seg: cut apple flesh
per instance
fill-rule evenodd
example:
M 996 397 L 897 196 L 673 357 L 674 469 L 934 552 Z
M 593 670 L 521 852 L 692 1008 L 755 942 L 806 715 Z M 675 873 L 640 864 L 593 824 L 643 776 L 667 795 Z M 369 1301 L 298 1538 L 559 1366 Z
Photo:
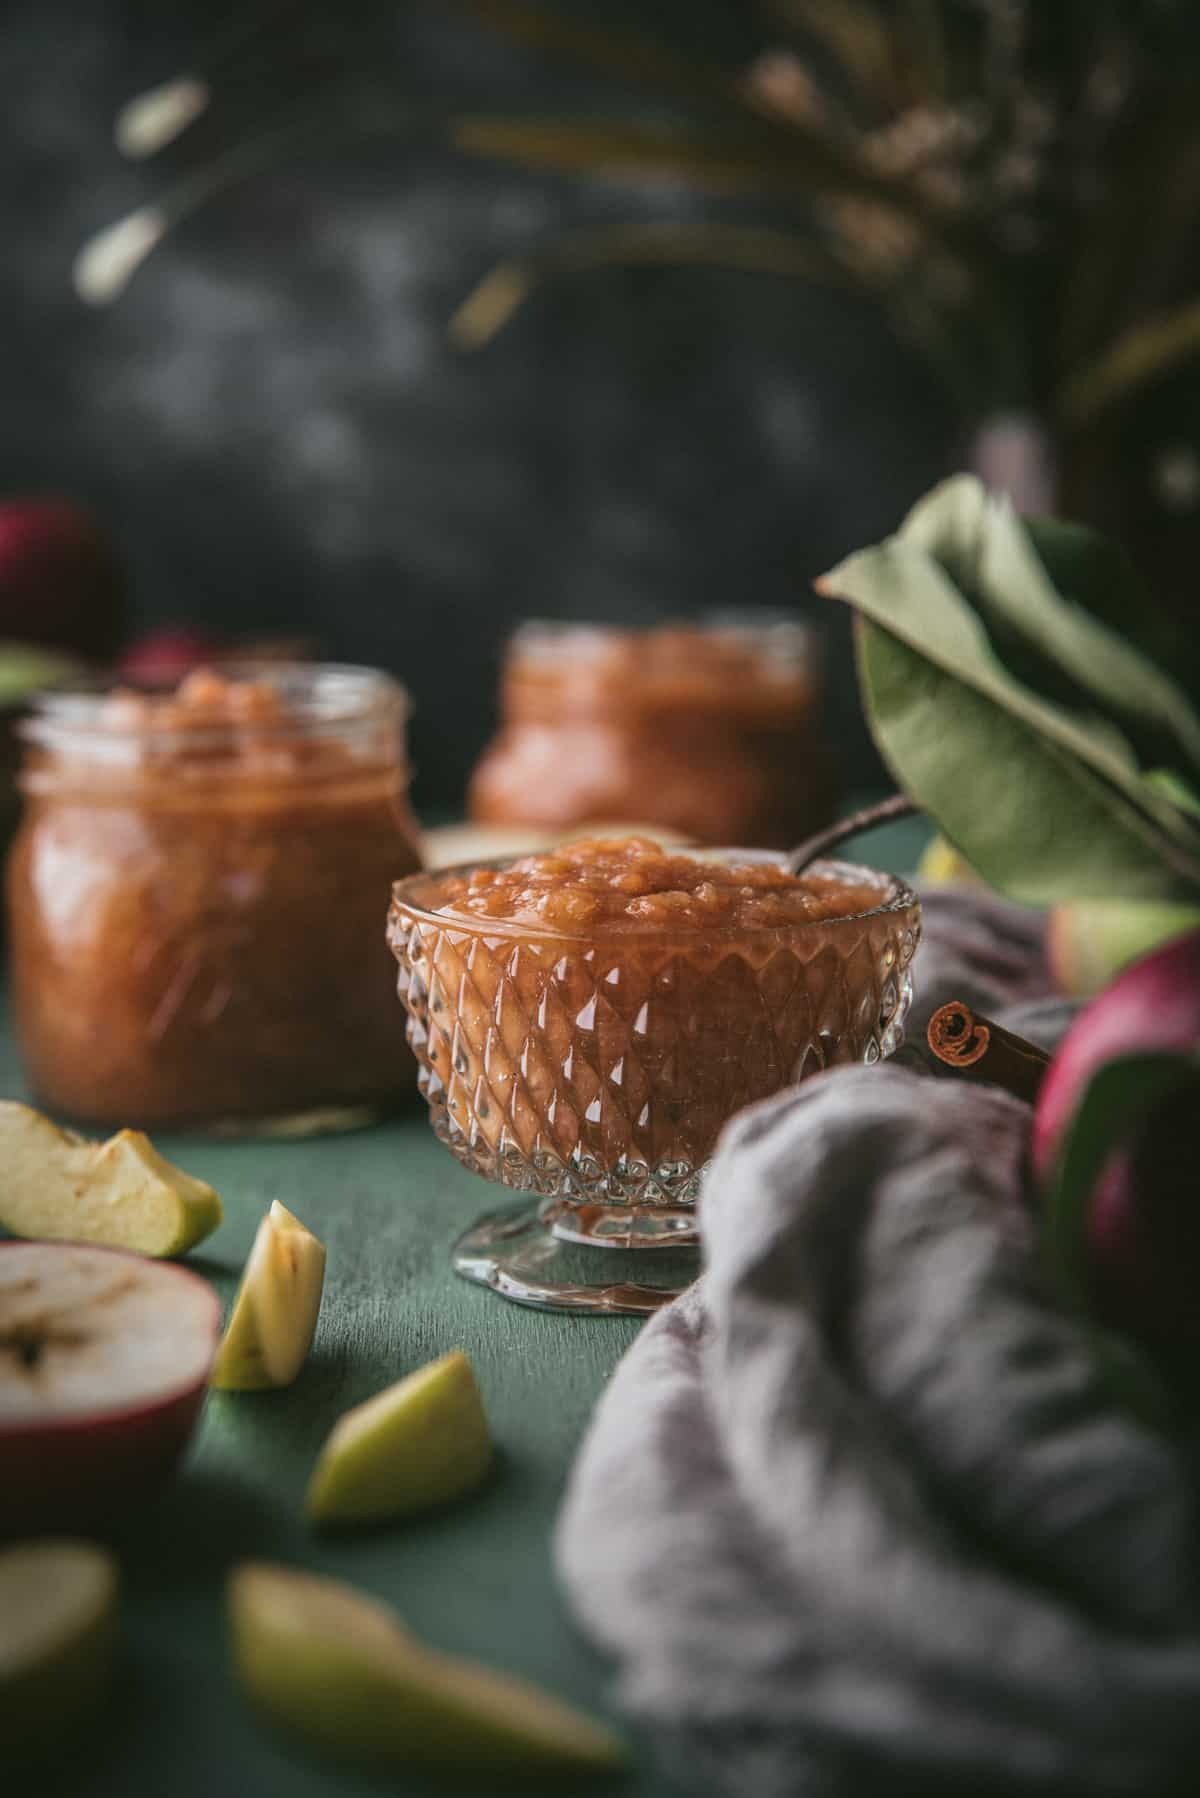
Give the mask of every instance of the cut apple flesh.
M 452 1351 L 343 1415 L 329 1436 L 314 1471 L 306 1499 L 308 1516 L 322 1523 L 346 1523 L 412 1515 L 455 1499 L 481 1482 L 493 1458 L 490 1431 L 471 1364 L 461 1351 Z
M 118 1576 L 114 1557 L 96 1545 L 63 1539 L 25 1542 L 0 1552 L 0 1737 L 6 1755 L 64 1736 L 98 1706 L 109 1684 L 113 1670 L 118 1600 Z
M 0 1248 L 0 1528 L 59 1526 L 106 1513 L 116 1503 L 163 1478 L 180 1454 L 198 1417 L 215 1351 L 220 1319 L 219 1301 L 206 1283 L 184 1269 L 94 1245 L 10 1242 Z
M 229 1584 L 229 1615 L 236 1672 L 252 1700 L 269 1719 L 329 1755 L 401 1771 L 416 1767 L 556 1774 L 612 1771 L 623 1759 L 622 1745 L 613 1732 L 531 1685 L 474 1663 L 438 1653 L 419 1642 L 389 1609 L 340 1584 L 282 1567 L 247 1562 L 235 1571 Z
M 0 1100 L 0 1226 L 23 1238 L 93 1242 L 157 1257 L 180 1255 L 212 1232 L 222 1220 L 221 1200 L 211 1187 L 167 1162 L 140 1131 L 122 1130 L 104 1142 L 93 1142 L 60 1128 L 29 1106 Z
M 220 1348 L 213 1377 L 214 1386 L 228 1391 L 286 1386 L 297 1377 L 311 1346 L 320 1308 L 325 1262 L 325 1246 L 277 1200 L 259 1226 Z

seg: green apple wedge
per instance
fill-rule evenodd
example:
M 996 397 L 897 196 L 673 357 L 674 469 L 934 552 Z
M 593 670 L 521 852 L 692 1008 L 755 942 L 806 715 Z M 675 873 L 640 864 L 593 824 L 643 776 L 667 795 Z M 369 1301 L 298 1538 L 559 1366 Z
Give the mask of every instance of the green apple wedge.
M 321 1303 L 326 1254 L 324 1244 L 277 1200 L 259 1225 L 219 1350 L 211 1384 L 218 1390 L 250 1390 L 287 1386 L 297 1377 L 311 1347 Z
M 119 1586 L 116 1562 L 108 1551 L 92 1543 L 65 1538 L 24 1541 L 0 1551 L 0 1736 L 5 1756 L 33 1751 L 69 1737 L 74 1727 L 97 1709 L 111 1681 L 115 1657 Z
M 479 1484 L 492 1462 L 491 1434 L 471 1363 L 462 1351 L 456 1350 L 432 1362 L 344 1414 L 334 1426 L 320 1454 L 304 1501 L 308 1517 L 319 1524 L 343 1524 L 406 1517 L 449 1503 Z
M 410 1633 L 391 1609 L 340 1583 L 282 1566 L 247 1561 L 234 1569 L 228 1584 L 228 1612 L 235 1673 L 260 1714 L 327 1756 L 405 1773 L 415 1768 L 556 1774 L 611 1771 L 623 1761 L 623 1747 L 614 1732 L 529 1684 L 474 1663 L 436 1652 Z
M 180 1256 L 216 1229 L 222 1220 L 222 1203 L 210 1185 L 183 1172 L 157 1152 L 145 1134 L 125 1128 L 101 1143 L 60 1128 L 36 1110 L 14 1101 L 0 1101 L 0 1226 L 18 1237 L 76 1241 L 129 1250 L 156 1258 Z

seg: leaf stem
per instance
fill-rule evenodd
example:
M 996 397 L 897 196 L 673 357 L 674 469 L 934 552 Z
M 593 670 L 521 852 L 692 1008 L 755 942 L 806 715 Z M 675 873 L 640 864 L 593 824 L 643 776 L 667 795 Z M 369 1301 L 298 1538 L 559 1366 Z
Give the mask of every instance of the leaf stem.
M 786 866 L 789 873 L 798 874 L 829 850 L 851 837 L 904 817 L 916 814 L 921 809 L 906 794 L 897 793 L 884 800 L 859 810 L 830 827 L 806 839 L 789 853 Z

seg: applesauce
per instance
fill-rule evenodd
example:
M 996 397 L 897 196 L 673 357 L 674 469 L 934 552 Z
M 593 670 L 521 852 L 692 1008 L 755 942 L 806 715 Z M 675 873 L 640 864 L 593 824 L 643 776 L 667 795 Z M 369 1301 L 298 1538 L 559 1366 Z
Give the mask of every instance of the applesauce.
M 714 929 L 750 930 L 779 928 L 869 910 L 878 899 L 878 887 L 824 871 L 795 877 L 773 862 L 720 862 L 666 851 L 656 842 L 642 837 L 614 840 L 581 839 L 550 852 L 526 856 L 503 868 L 482 868 L 444 878 L 440 909 L 448 915 L 505 920 L 572 934 L 605 933 L 690 932 Z
M 194 672 L 175 691 L 45 694 L 25 727 L 24 816 L 8 865 L 9 946 L 18 1043 L 35 1095 L 46 1107 L 84 1123 L 292 1128 L 356 1122 L 391 1103 L 410 1081 L 412 1066 L 398 1024 L 380 925 L 392 881 L 420 866 L 405 755 L 406 694 L 378 671 L 328 665 Z
M 501 727 L 471 776 L 468 807 L 475 821 L 494 824 L 522 823 L 557 830 L 617 819 L 634 818 L 701 842 L 787 848 L 832 820 L 832 767 L 821 723 L 822 677 L 810 633 L 799 620 L 748 615 L 633 631 L 589 625 L 528 624 L 511 643 L 503 674 Z
M 395 887 L 388 926 L 421 1082 L 437 1133 L 466 1165 L 509 1186 L 614 1205 L 690 1202 L 721 1127 L 737 1109 L 830 1066 L 878 1059 L 896 1048 L 911 995 L 910 965 L 919 935 L 919 907 L 902 883 L 871 870 L 829 862 L 793 877 L 772 859 L 736 851 L 668 852 L 652 840 L 586 840 L 503 864 L 412 876 Z

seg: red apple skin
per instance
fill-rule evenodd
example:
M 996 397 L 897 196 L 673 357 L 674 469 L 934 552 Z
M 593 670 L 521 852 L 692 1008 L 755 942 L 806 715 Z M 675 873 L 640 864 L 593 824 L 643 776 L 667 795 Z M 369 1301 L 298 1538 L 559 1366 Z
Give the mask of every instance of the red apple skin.
M 1092 1302 L 1100 1320 L 1162 1348 L 1200 1342 L 1200 1192 L 1196 1178 L 1195 1140 L 1200 1110 L 1200 1068 L 1193 1080 L 1155 1105 L 1140 1126 L 1109 1156 L 1092 1192 L 1087 1224 L 1087 1256 Z M 1128 967 L 1080 1013 L 1059 1047 L 1040 1090 L 1035 1113 L 1032 1148 L 1033 1168 L 1043 1190 L 1053 1176 L 1059 1147 L 1088 1082 L 1103 1064 L 1115 1057 L 1137 1052 L 1195 1054 L 1200 1047 L 1200 933 L 1198 929 L 1170 942 Z
M 216 1293 L 194 1274 L 173 1266 L 172 1272 L 201 1286 L 212 1305 L 210 1350 L 201 1376 L 155 1402 L 41 1423 L 0 1426 L 0 1536 L 103 1524 L 162 1486 L 182 1457 L 200 1415 L 220 1337 L 222 1312 Z M 98 1251 L 136 1262 L 142 1259 L 119 1249 Z M 0 1255 L 16 1244 L 0 1242 Z
M 209 665 L 221 658 L 223 652 L 220 645 L 202 633 L 189 627 L 173 625 L 156 629 L 137 639 L 123 652 L 117 666 L 118 676 L 141 685 L 156 687 L 174 685 L 195 668 Z
M 126 578 L 113 541 L 97 519 L 83 507 L 63 498 L 15 497 L 0 504 L 0 638 L 59 648 L 92 660 L 107 661 L 115 652 L 123 636 L 126 607 Z
M 1193 1143 L 1200 1109 L 1200 1074 L 1194 1082 L 1155 1106 L 1142 1127 L 1107 1163 L 1092 1193 L 1087 1242 L 1091 1297 L 1098 1316 L 1111 1327 L 1128 1332 L 1163 1350 L 1200 1342 L 1200 1202 Z
M 1176 938 L 1132 964 L 1081 1011 L 1063 1039 L 1040 1088 L 1034 1121 L 1032 1150 L 1034 1171 L 1042 1184 L 1049 1180 L 1063 1135 L 1089 1080 L 1102 1064 L 1116 1056 L 1140 1052 L 1195 1052 L 1200 1045 L 1200 929 Z

